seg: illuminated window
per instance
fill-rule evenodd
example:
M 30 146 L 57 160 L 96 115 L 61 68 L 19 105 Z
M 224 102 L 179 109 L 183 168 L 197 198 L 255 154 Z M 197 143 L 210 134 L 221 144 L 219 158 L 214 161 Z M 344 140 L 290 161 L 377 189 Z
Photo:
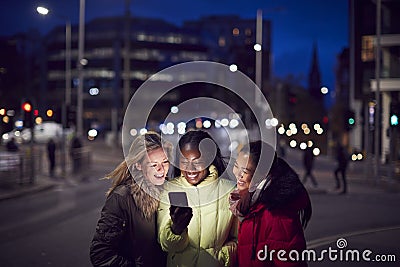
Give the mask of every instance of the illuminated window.
M 143 33 L 141 33 L 137 35 L 137 40 L 140 41 L 145 41 L 146 39 L 146 35 Z
M 226 45 L 226 41 L 224 37 L 219 37 L 218 43 L 220 47 L 224 47 Z
M 374 60 L 374 49 L 373 40 L 373 36 L 363 36 L 362 39 L 362 43 L 361 58 L 363 62 L 372 61 Z
M 238 36 L 240 32 L 238 28 L 234 28 L 232 32 L 234 36 Z

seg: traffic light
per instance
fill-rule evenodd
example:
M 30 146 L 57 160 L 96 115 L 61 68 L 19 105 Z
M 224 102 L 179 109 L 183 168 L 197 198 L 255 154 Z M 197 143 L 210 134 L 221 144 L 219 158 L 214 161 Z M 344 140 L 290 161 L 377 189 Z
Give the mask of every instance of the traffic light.
M 328 116 L 324 116 L 322 119 L 322 121 L 326 126 L 328 124 L 329 120 Z
M 396 103 L 394 104 L 392 103 L 390 107 L 390 126 L 395 127 L 396 125 L 397 127 L 399 123 L 400 103 Z
M 28 100 L 27 100 L 22 103 L 23 117 L 23 126 L 26 128 L 32 128 L 33 126 L 33 109 L 32 102 Z
M 355 120 L 355 113 L 354 111 L 349 109 L 345 113 L 345 127 L 347 131 L 349 131 L 353 129 L 355 125 L 356 121 Z
M 391 126 L 397 126 L 398 124 L 398 115 L 394 114 L 390 117 Z
M 295 105 L 298 101 L 296 94 L 295 94 L 291 92 L 289 92 L 288 95 L 288 101 L 290 105 Z

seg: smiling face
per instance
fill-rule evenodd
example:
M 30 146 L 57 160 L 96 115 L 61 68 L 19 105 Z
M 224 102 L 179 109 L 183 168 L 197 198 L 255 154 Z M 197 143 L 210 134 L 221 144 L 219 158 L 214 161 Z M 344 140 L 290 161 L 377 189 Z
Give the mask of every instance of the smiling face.
M 233 168 L 233 172 L 237 180 L 237 188 L 240 190 L 249 189 L 252 178 L 254 173 L 255 167 L 248 153 L 240 152 L 236 160 Z
M 142 162 L 136 164 L 137 169 L 142 171 L 145 178 L 153 184 L 156 185 L 161 185 L 164 183 L 169 167 L 169 162 L 167 157 L 162 148 L 160 148 L 147 152 L 147 154 Z
M 207 166 L 206 162 L 200 153 L 198 149 L 194 148 L 187 144 L 181 150 L 182 155 L 180 156 L 179 165 L 181 172 L 185 177 L 188 183 L 192 185 L 196 185 L 203 181 L 208 174 Z

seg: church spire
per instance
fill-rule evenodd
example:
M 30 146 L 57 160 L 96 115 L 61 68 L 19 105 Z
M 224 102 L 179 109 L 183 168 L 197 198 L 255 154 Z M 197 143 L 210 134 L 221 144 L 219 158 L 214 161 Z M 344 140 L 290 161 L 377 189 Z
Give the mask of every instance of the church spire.
M 322 95 L 320 91 L 321 85 L 321 78 L 319 65 L 318 60 L 318 51 L 316 41 L 313 46 L 313 50 L 311 66 L 309 74 L 309 85 L 308 83 L 309 88 L 309 92 L 314 98 L 319 100 L 322 99 Z

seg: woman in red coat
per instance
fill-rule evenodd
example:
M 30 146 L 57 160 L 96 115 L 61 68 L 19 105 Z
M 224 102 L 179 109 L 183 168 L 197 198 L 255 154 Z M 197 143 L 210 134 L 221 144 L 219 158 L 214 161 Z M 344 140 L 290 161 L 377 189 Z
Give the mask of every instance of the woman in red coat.
M 237 180 L 237 189 L 230 196 L 231 211 L 240 219 L 238 238 L 238 266 L 307 266 L 307 262 L 302 260 L 302 251 L 307 248 L 303 230 L 309 221 L 312 212 L 310 200 L 307 192 L 295 171 L 282 159 L 276 156 L 274 149 L 269 145 L 261 141 L 255 141 L 242 149 L 239 153 L 233 169 L 234 174 Z

